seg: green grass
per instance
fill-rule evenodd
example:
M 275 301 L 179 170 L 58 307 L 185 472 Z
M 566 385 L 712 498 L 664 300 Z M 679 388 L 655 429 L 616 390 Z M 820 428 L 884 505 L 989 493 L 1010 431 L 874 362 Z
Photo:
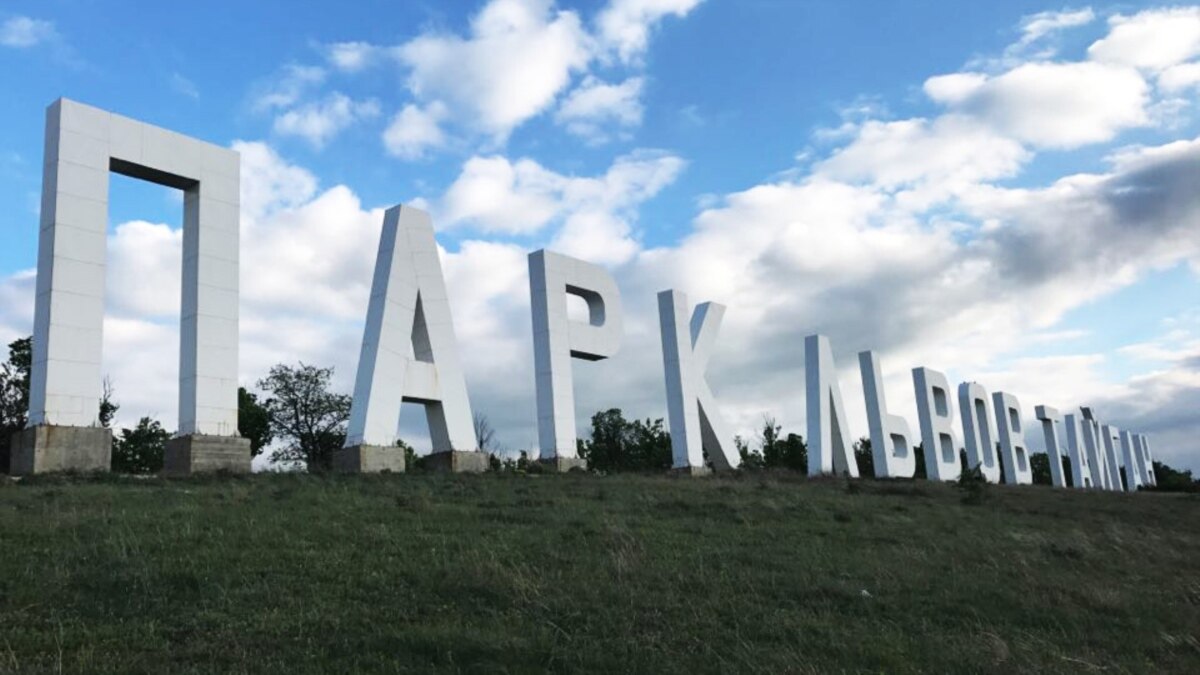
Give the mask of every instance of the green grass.
M 786 476 L 691 480 L 662 477 L 510 475 L 333 477 L 285 475 L 180 480 L 52 477 L 0 482 L 0 672 L 538 672 L 542 671 L 671 672 L 1105 672 L 1200 672 L 1200 499 L 1194 496 L 1101 494 L 990 486 L 981 505 L 964 504 L 962 490 L 923 482 L 811 481 Z

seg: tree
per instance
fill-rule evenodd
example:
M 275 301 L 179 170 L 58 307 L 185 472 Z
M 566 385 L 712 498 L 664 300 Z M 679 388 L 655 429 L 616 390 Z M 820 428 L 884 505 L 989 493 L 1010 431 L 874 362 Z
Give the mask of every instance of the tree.
M 262 404 L 269 417 L 271 435 L 286 444 L 272 454 L 272 459 L 279 461 L 304 461 L 309 471 L 323 471 L 331 468 L 333 452 L 343 447 L 351 402 L 350 396 L 329 391 L 329 385 L 333 372 L 333 368 L 321 368 L 300 363 L 296 366 L 279 364 L 271 368 L 267 377 L 259 381 L 256 386 L 269 397 Z
M 1200 492 L 1200 481 L 1193 478 L 1192 470 L 1179 471 L 1159 461 L 1153 461 L 1154 475 L 1156 479 L 1156 485 L 1147 489 L 1158 491 L 1175 492 Z
M 914 473 L 914 478 L 923 479 L 928 479 L 928 475 L 924 453 L 923 441 L 913 448 L 914 456 L 916 461 L 916 465 Z
M 140 474 L 156 473 L 162 469 L 165 447 L 170 435 L 159 422 L 148 417 L 143 417 L 134 429 L 122 429 L 119 437 L 114 439 L 112 451 L 112 470 L 116 472 Z
M 98 418 L 102 427 L 106 428 L 110 428 L 115 415 L 120 410 L 120 405 L 113 400 L 115 394 L 115 390 L 110 377 L 104 376 L 103 383 L 102 396 L 99 405 Z
M 10 445 L 13 435 L 26 428 L 29 403 L 29 383 L 32 358 L 32 337 L 26 337 L 11 342 L 8 346 L 9 352 L 7 361 L 0 366 L 0 472 L 8 472 L 9 466 Z
M 803 438 L 799 434 L 789 433 L 784 437 L 781 427 L 774 418 L 764 416 L 763 427 L 759 434 L 759 441 L 764 464 L 768 468 L 780 468 L 803 472 L 807 472 L 807 447 Z
M 867 437 L 860 437 L 860 439 L 854 443 L 853 450 L 860 478 L 875 477 L 875 473 L 873 452 L 871 439 Z
M 12 436 L 27 427 L 32 356 L 32 335 L 9 343 L 9 360 L 0 366 L 0 472 L 9 472 Z M 114 393 L 111 381 L 106 376 L 98 416 L 102 426 L 109 427 L 119 407 L 112 399 Z
M 259 403 L 257 395 L 249 392 L 243 387 L 238 388 L 238 429 L 239 435 L 251 441 L 251 456 L 258 456 L 273 439 L 272 435 L 270 415 L 267 409 Z
M 474 413 L 473 420 L 474 429 L 477 442 L 477 449 L 483 452 L 491 453 L 498 448 L 495 447 L 495 431 L 486 415 L 478 411 Z
M 587 441 L 579 440 L 579 453 L 592 469 L 611 472 L 668 470 L 672 464 L 672 454 L 669 433 L 664 429 L 663 419 L 626 421 L 621 410 L 616 408 L 595 413 L 592 418 L 592 438 Z
M 753 449 L 750 446 L 741 436 L 735 436 L 734 443 L 740 458 L 740 469 L 751 471 L 766 469 L 766 464 L 761 451 Z
M 1050 459 L 1048 453 L 1034 453 L 1029 455 L 1029 460 L 1033 484 L 1046 485 L 1053 485 L 1052 476 L 1050 468 Z

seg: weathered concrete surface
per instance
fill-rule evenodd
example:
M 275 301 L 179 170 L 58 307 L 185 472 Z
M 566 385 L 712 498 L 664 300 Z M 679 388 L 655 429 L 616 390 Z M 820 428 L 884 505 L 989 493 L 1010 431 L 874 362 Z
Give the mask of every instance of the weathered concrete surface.
M 163 472 L 168 475 L 188 475 L 197 473 L 223 471 L 234 473 L 249 473 L 251 469 L 251 440 L 235 436 L 217 436 L 194 434 L 169 439 L 165 447 Z
M 112 434 L 109 429 L 102 427 L 82 427 L 47 425 L 39 425 L 24 429 L 13 436 L 11 445 L 10 472 L 13 476 L 69 470 L 84 471 L 109 471 L 111 462 Z
M 402 448 L 363 444 L 341 449 L 334 452 L 332 460 L 333 471 L 340 473 L 381 473 L 385 472 L 402 473 L 406 470 L 405 452 Z
M 473 451 L 447 451 L 432 453 L 425 458 L 425 466 L 434 471 L 438 471 L 458 473 L 480 473 L 488 471 L 490 467 L 488 453 Z
M 575 457 L 569 458 L 560 456 L 553 458 L 544 458 L 537 460 L 546 470 L 559 473 L 566 473 L 577 470 L 582 471 L 587 471 L 587 464 L 586 460 Z

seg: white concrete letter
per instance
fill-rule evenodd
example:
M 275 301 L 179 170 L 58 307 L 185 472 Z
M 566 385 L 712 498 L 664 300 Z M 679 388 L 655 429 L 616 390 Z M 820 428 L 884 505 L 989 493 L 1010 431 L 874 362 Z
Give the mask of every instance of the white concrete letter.
M 1062 456 L 1061 447 L 1059 443 L 1056 425 L 1062 420 L 1061 416 L 1057 409 L 1044 405 L 1039 405 L 1034 408 L 1037 419 L 1041 421 L 1046 452 L 1048 456 L 1053 487 L 1061 488 L 1066 487 L 1066 479 L 1062 464 Z
M 414 402 L 424 405 L 434 452 L 469 451 L 476 448 L 471 409 L 459 360 L 459 354 L 432 224 L 428 213 L 398 204 L 386 211 L 378 251 L 345 446 L 391 446 L 395 443 L 402 402 Z
M 851 438 L 845 417 L 844 406 L 838 383 L 836 369 L 828 338 L 821 335 L 809 335 L 805 340 L 808 447 L 808 475 L 847 473 L 853 477 L 858 477 L 857 463 L 854 457 Z
M 1068 454 L 1071 466 L 1072 484 L 1076 489 L 1082 489 L 1095 487 L 1085 439 L 1084 425 L 1090 424 L 1088 420 L 1082 419 L 1079 415 L 1069 414 L 1064 417 L 1067 436 L 1067 444 Z
M 861 351 L 859 357 L 874 463 L 875 476 L 882 478 L 894 477 L 911 478 L 915 474 L 916 458 L 913 449 L 913 439 L 909 425 L 903 417 L 888 412 L 879 359 L 870 351 Z
M 967 468 L 973 468 L 978 466 L 986 480 L 991 483 L 999 483 L 1001 479 L 1001 471 L 996 452 L 995 436 L 992 432 L 992 408 L 988 393 L 982 385 L 974 382 L 968 383 L 959 384 L 959 401 L 964 437 L 964 444 L 967 456 Z
M 1134 442 L 1134 435 L 1127 431 L 1122 431 L 1119 436 L 1123 465 L 1125 469 L 1127 491 L 1135 492 L 1143 483 L 1138 465 L 1138 452 Z
M 238 436 L 238 374 L 240 157 L 237 152 L 70 100 L 60 99 L 47 108 L 45 149 L 29 415 L 29 426 L 52 425 L 84 427 L 96 424 L 99 396 L 105 285 L 109 171 L 182 190 L 183 194 L 183 248 L 178 409 L 178 433 L 182 436 Z M 248 471 L 248 456 L 244 462 L 235 465 Z
M 1124 485 L 1120 476 L 1120 452 L 1119 443 L 1120 430 L 1116 426 L 1105 424 L 1102 428 L 1103 449 L 1105 456 L 1108 473 L 1108 479 L 1109 489 L 1116 491 L 1124 491 Z
M 997 392 L 992 395 L 999 435 L 1001 454 L 1007 482 L 1011 484 L 1032 484 L 1032 472 L 1030 464 L 1029 453 L 1024 441 L 1023 420 L 1018 400 L 1014 395 L 1003 392 Z
M 674 467 L 702 469 L 704 465 L 703 453 L 706 449 L 714 467 L 721 469 L 736 469 L 741 461 L 704 375 L 725 311 L 724 305 L 708 302 L 698 305 L 690 315 L 686 294 L 672 290 L 658 293 L 658 302 Z
M 944 374 L 921 366 L 912 370 L 927 474 L 929 480 L 956 481 L 961 475 L 961 464 L 952 425 L 953 414 L 948 382 Z
M 1154 486 L 1156 485 L 1156 479 L 1148 437 L 1142 433 L 1135 436 L 1136 444 L 1140 450 L 1139 455 L 1139 468 L 1141 472 L 1143 484 Z
M 529 255 L 529 265 L 534 346 L 539 440 L 542 459 L 577 458 L 575 413 L 571 359 L 599 360 L 615 355 L 620 345 L 622 334 L 621 302 L 617 285 L 609 273 L 599 266 L 545 250 L 539 250 Z M 583 298 L 588 306 L 590 320 L 586 323 L 568 320 L 567 293 Z

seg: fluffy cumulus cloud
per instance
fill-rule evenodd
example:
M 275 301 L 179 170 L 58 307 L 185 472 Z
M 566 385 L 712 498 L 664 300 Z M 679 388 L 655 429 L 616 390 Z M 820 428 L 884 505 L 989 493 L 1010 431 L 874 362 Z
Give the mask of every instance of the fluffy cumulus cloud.
M 408 85 L 415 95 L 421 100 L 444 100 L 477 121 L 482 131 L 502 140 L 514 127 L 550 106 L 559 92 L 567 86 L 573 74 L 585 68 L 590 60 L 589 38 L 576 12 L 556 10 L 551 0 L 493 0 L 472 20 L 469 35 L 424 34 L 398 48 L 398 57 L 409 68 Z
M 1110 19 L 1111 31 L 1107 36 L 1091 45 L 1088 51 L 1090 57 L 1101 62 L 1117 64 L 1155 71 L 1159 71 L 1200 55 L 1200 7 L 1186 7 L 1143 12 L 1133 16 L 1116 15 Z
M 957 113 L 971 116 L 1013 139 L 1039 147 L 1068 148 L 1109 140 L 1122 130 L 1147 124 L 1148 118 L 1146 108 L 1150 100 L 1147 84 L 1136 70 L 1127 67 L 1093 62 L 1072 63 L 1025 63 L 995 77 L 972 73 L 959 73 L 927 80 L 925 91 L 935 101 L 944 104 Z
M 302 138 L 315 148 L 320 149 L 332 138 L 356 122 L 378 116 L 380 112 L 379 102 L 371 100 L 356 101 L 341 93 L 335 92 L 322 99 L 291 109 L 276 117 L 273 128 L 277 134 Z
M 660 152 L 641 151 L 617 159 L 604 175 L 596 177 L 566 176 L 547 169 L 529 158 L 512 162 L 501 156 L 471 158 L 464 166 L 460 175 L 444 194 L 439 221 L 443 227 L 470 227 L 485 234 L 536 235 L 552 224 L 561 226 L 552 241 L 556 249 L 572 255 L 582 255 L 599 262 L 618 263 L 629 259 L 639 249 L 632 229 L 637 207 L 676 179 L 685 164 L 680 158 Z
M 329 45 L 326 50 L 328 61 L 333 67 L 346 72 L 357 72 L 371 65 L 380 54 L 380 49 L 369 43 L 358 41 L 336 43 Z
M 1053 58 L 1058 52 L 1058 37 L 1063 33 L 1072 29 L 1092 23 L 1097 17 L 1090 7 L 1077 10 L 1045 11 L 1026 16 L 1019 24 L 1020 38 L 1005 49 L 1002 56 L 997 59 L 985 59 L 981 62 L 999 65 L 1010 65 L 1031 59 L 1046 60 Z
M 426 155 L 428 151 L 441 147 L 448 141 L 440 124 L 446 115 L 446 106 L 438 100 L 423 108 L 413 104 L 407 105 L 395 115 L 384 132 L 383 139 L 388 154 L 404 159 L 418 159 Z
M 599 36 L 608 48 L 614 50 L 622 60 L 628 61 L 637 58 L 646 50 L 651 31 L 666 16 L 684 17 L 698 5 L 701 0 L 612 0 L 606 8 L 602 10 L 596 20 Z
M 406 160 L 421 159 L 442 148 L 472 145 L 492 151 L 502 146 L 514 130 L 531 120 L 552 112 L 556 122 L 591 145 L 630 137 L 630 131 L 642 123 L 643 65 L 641 58 L 656 27 L 668 17 L 686 17 L 701 0 L 612 0 L 600 6 L 590 18 L 571 8 L 560 7 L 554 0 L 488 0 L 471 19 L 463 33 L 429 28 L 399 45 L 381 45 L 358 41 L 333 43 L 323 48 L 328 67 L 342 74 L 355 74 L 386 62 L 398 65 L 409 96 L 392 116 L 382 138 L 389 155 Z M 324 77 L 324 68 L 304 70 L 294 67 L 281 74 L 274 86 L 259 96 L 280 108 L 293 105 L 298 97 L 291 95 L 310 86 L 318 72 Z M 611 81 L 598 77 L 602 68 L 606 77 L 619 76 Z
M 604 129 L 610 125 L 625 129 L 640 125 L 643 113 L 641 98 L 644 81 L 642 77 L 632 77 L 620 83 L 611 84 L 600 81 L 593 77 L 588 77 L 563 100 L 555 115 L 555 121 L 572 133 L 594 143 L 600 143 L 609 139 Z
M 290 64 L 284 68 L 278 76 L 257 86 L 251 97 L 251 108 L 257 111 L 273 111 L 290 107 L 297 103 L 305 94 L 325 81 L 328 73 L 321 67 Z

